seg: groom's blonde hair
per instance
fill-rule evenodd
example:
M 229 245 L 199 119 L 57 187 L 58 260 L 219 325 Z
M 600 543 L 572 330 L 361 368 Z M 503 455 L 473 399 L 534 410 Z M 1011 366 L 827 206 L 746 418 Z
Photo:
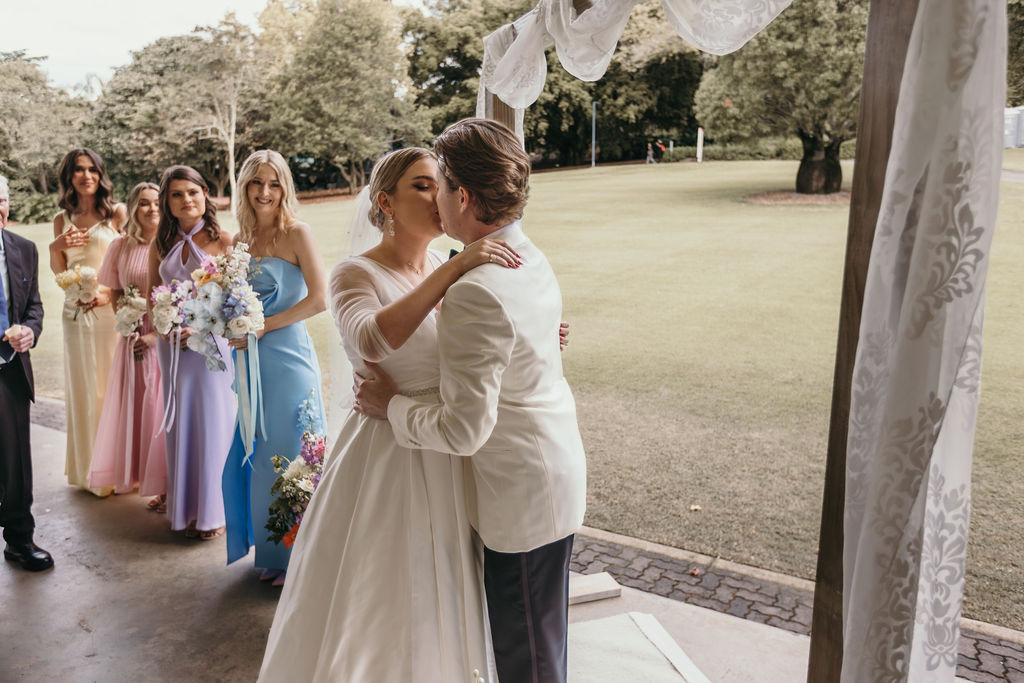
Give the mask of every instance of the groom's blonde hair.
M 467 118 L 452 124 L 442 132 L 435 142 L 434 151 L 438 158 L 439 172 L 453 192 L 463 186 L 474 198 L 477 220 L 489 225 L 504 225 L 522 217 L 529 193 L 530 162 L 520 142 L 508 128 L 496 121 L 480 118 Z

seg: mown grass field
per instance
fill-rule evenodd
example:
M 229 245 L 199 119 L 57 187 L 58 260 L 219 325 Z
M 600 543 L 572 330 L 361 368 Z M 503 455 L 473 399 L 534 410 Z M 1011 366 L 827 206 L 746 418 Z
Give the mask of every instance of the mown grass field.
M 563 359 L 576 395 L 589 464 L 589 525 L 808 578 L 814 573 L 847 217 L 846 206 L 763 206 L 743 201 L 748 194 L 792 188 L 795 162 L 711 162 L 585 169 L 535 175 L 525 228 L 548 254 L 560 278 L 572 342 Z M 1024 433 L 1024 369 L 1019 350 L 1024 329 L 1020 292 L 1024 285 L 1024 183 L 1004 182 L 989 271 L 983 389 L 975 452 L 973 511 L 968 564 L 966 616 L 1024 630 L 1024 491 L 1020 462 Z M 62 395 L 58 290 L 48 274 L 41 279 L 48 326 L 34 357 L 42 393 Z M 314 226 L 328 269 L 346 249 L 343 238 L 351 203 L 336 202 L 303 206 L 302 217 Z M 309 323 L 325 367 L 327 342 L 335 335 L 326 314 Z M 50 226 L 15 227 L 45 248 Z M 1024 167 L 1024 155 L 1011 150 L 1006 165 Z M 845 164 L 847 186 L 853 168 Z

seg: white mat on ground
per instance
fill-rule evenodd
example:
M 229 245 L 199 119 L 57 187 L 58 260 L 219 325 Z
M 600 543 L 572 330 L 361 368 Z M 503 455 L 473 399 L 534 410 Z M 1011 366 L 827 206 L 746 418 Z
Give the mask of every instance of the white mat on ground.
M 568 641 L 568 680 L 577 683 L 628 683 L 634 681 L 648 683 L 710 683 L 653 615 L 634 612 L 611 617 L 570 624 Z

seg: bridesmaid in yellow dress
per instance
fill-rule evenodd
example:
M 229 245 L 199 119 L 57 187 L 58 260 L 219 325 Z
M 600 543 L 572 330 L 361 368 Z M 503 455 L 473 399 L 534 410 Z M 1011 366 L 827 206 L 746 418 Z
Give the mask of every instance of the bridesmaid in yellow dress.
M 63 330 L 67 429 L 66 472 L 69 484 L 88 490 L 99 496 L 110 495 L 112 487 L 89 489 L 88 480 L 93 447 L 117 337 L 108 287 L 101 287 L 91 308 L 76 311 L 75 306 L 65 303 L 62 314 Z M 57 274 L 75 266 L 90 267 L 98 272 L 108 246 L 119 235 L 127 215 L 125 205 L 113 203 L 112 185 L 101 158 L 87 147 L 71 150 L 64 158 L 59 169 L 60 196 L 59 205 L 62 210 L 53 220 L 54 238 L 49 247 L 51 271 Z

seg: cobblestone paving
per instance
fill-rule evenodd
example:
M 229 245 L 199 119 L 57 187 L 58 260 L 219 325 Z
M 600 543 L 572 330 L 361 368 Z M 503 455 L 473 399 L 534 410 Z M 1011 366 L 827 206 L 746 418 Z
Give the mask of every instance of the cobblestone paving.
M 584 574 L 607 572 L 622 585 L 805 635 L 810 633 L 813 597 L 810 593 L 715 567 L 690 563 L 664 555 L 582 535 L 576 535 L 570 570 Z M 964 631 L 959 644 L 957 676 L 980 683 L 1012 682 L 1024 683 L 1024 646 L 972 632 Z M 44 400 L 33 404 L 31 415 L 32 422 L 61 431 L 67 430 L 64 403 Z
M 695 564 L 653 552 L 577 534 L 570 569 L 585 575 L 606 571 L 622 585 L 806 635 L 810 633 L 813 598 L 811 593 L 725 570 L 711 565 Z M 984 683 L 1002 681 L 1024 683 L 1024 646 L 973 632 L 966 631 L 961 634 L 957 675 L 967 680 Z

